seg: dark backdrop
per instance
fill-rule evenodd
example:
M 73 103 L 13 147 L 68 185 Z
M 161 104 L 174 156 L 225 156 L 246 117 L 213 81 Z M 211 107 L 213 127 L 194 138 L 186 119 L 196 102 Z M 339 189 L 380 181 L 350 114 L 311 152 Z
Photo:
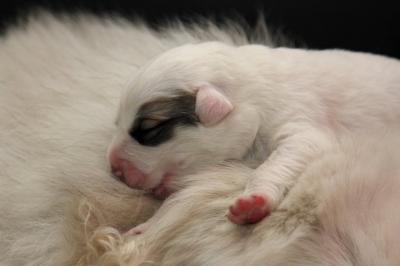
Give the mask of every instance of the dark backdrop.
M 154 25 L 161 24 L 170 17 L 178 17 L 187 20 L 198 15 L 212 16 L 219 19 L 225 16 L 232 16 L 241 15 L 250 25 L 254 24 L 258 13 L 262 11 L 269 26 L 282 32 L 298 45 L 313 48 L 341 48 L 359 51 L 365 51 L 394 56 L 400 58 L 400 9 L 396 7 L 395 1 L 349 1 L 321 0 L 253 0 L 242 1 L 228 0 L 204 0 L 200 1 L 156 0 L 131 1 L 125 0 L 31 0 L 0 1 L 0 26 L 3 30 L 7 25 L 14 22 L 17 16 L 23 16 L 31 10 L 38 7 L 44 7 L 56 12 L 67 12 L 86 11 L 98 14 L 119 14 L 131 18 L 138 14 Z

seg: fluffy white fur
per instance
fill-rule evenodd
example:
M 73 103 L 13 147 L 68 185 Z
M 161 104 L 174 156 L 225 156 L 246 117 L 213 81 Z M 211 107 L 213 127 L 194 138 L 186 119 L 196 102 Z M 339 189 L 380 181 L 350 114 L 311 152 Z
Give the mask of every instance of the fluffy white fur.
M 136 236 L 122 236 L 99 231 L 102 236 L 107 236 L 111 239 L 102 243 L 94 239 L 93 244 L 102 246 L 96 250 L 98 257 L 93 261 L 102 265 L 286 265 L 398 265 L 400 261 L 398 252 L 400 215 L 396 210 L 400 196 L 398 192 L 400 188 L 399 141 L 396 134 L 379 131 L 345 138 L 335 144 L 325 153 L 308 165 L 299 180 L 276 210 L 266 219 L 252 227 L 241 227 L 228 223 L 223 217 L 226 213 L 226 206 L 239 195 L 246 184 L 248 175 L 252 170 L 240 165 L 221 166 L 204 173 L 187 177 L 187 187 L 166 200 L 144 233 Z
M 117 150 L 122 158 L 129 161 L 148 175 L 144 188 L 153 188 L 162 183 L 167 173 L 174 172 L 174 178 L 177 183 L 188 174 L 198 173 L 207 166 L 230 160 L 244 160 L 248 155 L 258 150 L 269 157 L 249 175 L 249 181 L 244 193 L 234 205 L 239 205 L 242 200 L 251 201 L 251 195 L 265 195 L 268 204 L 261 210 L 266 214 L 278 206 L 309 163 L 329 149 L 335 139 L 351 133 L 359 134 L 366 130 L 396 127 L 400 120 L 400 61 L 375 55 L 337 50 L 309 51 L 300 49 L 272 48 L 262 45 L 232 45 L 219 42 L 207 42 L 199 44 L 190 44 L 172 49 L 153 59 L 139 71 L 123 95 L 117 123 L 118 130 L 110 150 Z M 172 97 L 177 89 L 196 96 L 196 113 L 200 121 L 197 126 L 176 128 L 174 137 L 161 145 L 148 147 L 132 139 L 129 133 L 139 108 L 143 104 L 161 97 Z M 247 213 L 237 215 L 231 210 L 231 220 L 238 223 L 246 223 Z
M 106 159 L 106 147 L 114 132 L 113 124 L 121 91 L 138 72 L 138 68 L 155 56 L 179 45 L 213 40 L 232 45 L 248 44 L 248 40 L 242 31 L 221 30 L 212 25 L 191 29 L 178 26 L 159 35 L 140 24 L 133 25 L 121 20 L 98 20 L 87 16 L 60 20 L 43 15 L 38 19 L 31 19 L 26 26 L 10 30 L 0 43 L 0 104 L 2 112 L 0 118 L 0 188 L 0 265 L 133 265 L 145 262 L 168 265 L 299 265 L 322 264 L 396 265 L 397 255 L 393 249 L 398 238 L 398 216 L 393 211 L 398 192 L 397 151 L 396 137 L 389 134 L 382 143 L 376 141 L 383 135 L 374 133 L 366 139 L 347 140 L 343 143 L 328 145 L 305 170 L 298 182 L 270 217 L 255 227 L 238 227 L 228 222 L 225 215 L 228 206 L 244 187 L 252 169 L 239 165 L 226 166 L 176 181 L 184 189 L 169 200 L 156 215 L 143 235 L 124 238 L 117 230 L 124 231 L 148 219 L 159 205 L 154 200 L 128 188 L 111 178 Z M 268 55 L 286 75 L 269 75 L 274 85 L 283 84 L 277 90 L 268 90 L 270 103 L 276 101 L 280 105 L 268 111 L 290 106 L 290 112 L 282 114 L 275 119 L 298 119 L 295 124 L 288 123 L 288 133 L 301 129 L 299 121 L 309 123 L 310 117 L 300 117 L 303 109 L 309 110 L 315 107 L 314 97 L 320 96 L 319 109 L 329 108 L 327 112 L 313 112 L 314 118 L 323 117 L 320 122 L 330 130 L 340 121 L 339 126 L 350 124 L 364 133 L 366 127 L 378 128 L 398 121 L 396 87 L 399 83 L 398 65 L 396 61 L 379 57 L 337 51 L 327 53 L 296 51 L 282 49 Z M 258 162 L 263 155 L 274 149 L 270 147 L 245 154 L 243 145 L 233 145 L 230 138 L 229 148 Z M 244 117 L 255 111 L 243 105 L 233 118 L 246 121 L 242 126 L 254 127 Z M 249 72 L 236 71 L 249 82 L 258 75 L 250 70 L 259 68 L 249 66 Z M 319 95 L 316 77 L 319 84 L 332 89 L 332 94 Z M 299 90 L 306 82 L 316 94 L 312 96 Z M 279 101 L 275 92 L 287 91 L 290 99 Z M 263 136 L 274 140 L 283 135 L 271 132 Z M 244 48 L 243 53 L 265 53 L 265 48 L 248 51 Z M 240 99 L 229 95 L 236 109 Z M 287 147 L 286 154 L 298 149 L 296 145 Z M 237 137 L 236 143 L 254 142 Z M 149 162 L 158 158 L 150 153 Z M 365 87 L 369 95 L 359 94 Z M 268 43 L 268 35 L 264 35 L 264 43 Z M 346 98 L 345 105 L 336 105 Z M 264 139 L 256 139 L 256 143 L 263 143 Z M 204 163 L 211 164 L 208 156 Z M 368 214 L 370 220 L 362 219 Z M 248 166 L 254 165 L 246 160 Z
M 186 28 L 178 24 L 157 34 L 140 23 L 133 24 L 119 19 L 99 19 L 88 16 L 57 19 L 45 14 L 39 14 L 18 27 L 10 28 L 0 43 L 0 175 L 0 265 L 74 265 L 86 250 L 85 242 L 90 238 L 94 228 L 100 225 L 109 225 L 124 231 L 148 219 L 159 203 L 111 179 L 106 158 L 107 146 L 112 137 L 121 91 L 141 66 L 151 58 L 171 48 L 187 43 L 216 40 L 234 44 L 247 44 L 248 39 L 240 28 L 219 29 L 210 23 L 206 23 L 201 27 Z M 268 34 L 264 32 L 259 39 L 265 43 L 269 43 Z

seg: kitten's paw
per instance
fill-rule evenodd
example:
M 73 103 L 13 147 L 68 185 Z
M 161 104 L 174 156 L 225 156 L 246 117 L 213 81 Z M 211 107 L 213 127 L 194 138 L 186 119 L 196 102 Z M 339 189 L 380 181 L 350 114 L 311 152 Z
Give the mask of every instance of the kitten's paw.
M 230 221 L 234 223 L 239 225 L 248 224 L 252 224 L 256 223 L 260 221 L 270 213 L 270 207 L 268 198 L 265 194 L 261 193 L 252 193 L 249 195 L 245 195 L 241 196 L 236 200 L 234 204 L 230 206 L 228 215 L 227 216 Z

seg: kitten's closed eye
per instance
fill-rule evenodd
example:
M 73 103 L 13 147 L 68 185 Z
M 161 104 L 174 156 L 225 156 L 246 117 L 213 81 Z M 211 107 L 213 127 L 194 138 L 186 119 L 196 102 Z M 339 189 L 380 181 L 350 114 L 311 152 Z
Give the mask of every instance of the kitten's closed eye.
M 137 127 L 132 129 L 130 132 L 131 137 L 132 137 L 142 145 L 151 146 L 155 146 L 163 142 L 168 139 L 172 136 L 172 131 L 176 123 L 174 123 L 174 119 L 167 119 L 161 120 L 149 118 L 145 118 L 140 121 Z
M 129 131 L 130 136 L 140 144 L 146 146 L 156 146 L 165 142 L 173 137 L 176 128 L 179 127 L 196 126 L 199 120 L 195 112 L 195 95 L 184 92 L 181 92 L 181 94 L 177 94 L 177 96 L 160 98 L 143 104 L 139 109 L 134 120 L 132 127 Z
M 148 118 L 150 119 L 143 119 L 140 124 L 140 129 L 145 130 L 149 130 L 159 125 L 163 122 L 162 120 L 154 119 Z

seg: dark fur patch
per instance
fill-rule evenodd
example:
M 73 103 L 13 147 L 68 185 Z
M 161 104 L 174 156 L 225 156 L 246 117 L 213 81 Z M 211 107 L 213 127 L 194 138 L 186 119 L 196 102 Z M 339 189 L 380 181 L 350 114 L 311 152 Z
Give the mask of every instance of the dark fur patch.
M 173 137 L 175 128 L 178 126 L 196 126 L 199 120 L 195 112 L 195 95 L 182 91 L 171 97 L 160 98 L 144 104 L 140 107 L 130 132 L 131 137 L 141 144 L 147 146 L 156 146 L 165 142 Z

